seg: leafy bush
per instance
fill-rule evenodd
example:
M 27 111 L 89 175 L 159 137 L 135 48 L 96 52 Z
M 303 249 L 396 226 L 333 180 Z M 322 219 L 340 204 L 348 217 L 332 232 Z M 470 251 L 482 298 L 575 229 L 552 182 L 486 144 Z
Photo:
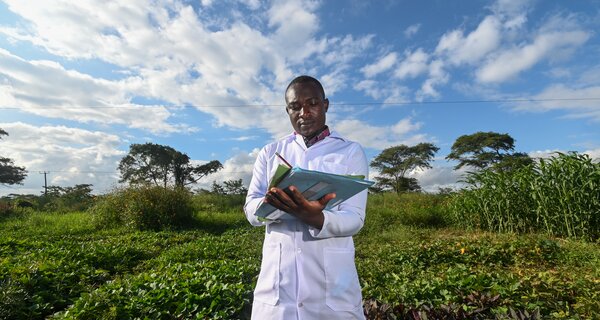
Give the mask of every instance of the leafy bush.
M 95 223 L 99 228 L 122 225 L 139 230 L 159 230 L 183 226 L 187 224 L 193 219 L 194 209 L 191 196 L 188 191 L 181 189 L 172 189 L 160 187 L 138 187 L 119 190 L 104 196 L 98 200 L 95 206 L 90 209 L 95 218 Z
M 600 168 L 600 163 L 593 163 L 589 156 L 575 153 L 560 154 L 549 159 L 542 159 L 532 165 L 512 171 L 499 171 L 485 170 L 468 174 L 466 181 L 472 187 L 455 195 L 450 206 L 454 222 L 460 227 L 475 228 L 500 232 L 545 232 L 552 235 L 582 238 L 592 240 L 600 238 Z

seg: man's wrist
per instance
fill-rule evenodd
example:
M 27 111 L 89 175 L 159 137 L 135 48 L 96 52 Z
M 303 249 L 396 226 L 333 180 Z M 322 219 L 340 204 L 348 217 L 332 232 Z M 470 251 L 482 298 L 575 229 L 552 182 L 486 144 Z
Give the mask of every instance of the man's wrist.
M 311 226 L 320 230 L 323 226 L 325 218 L 323 213 L 321 210 L 321 212 L 303 217 L 303 222 Z

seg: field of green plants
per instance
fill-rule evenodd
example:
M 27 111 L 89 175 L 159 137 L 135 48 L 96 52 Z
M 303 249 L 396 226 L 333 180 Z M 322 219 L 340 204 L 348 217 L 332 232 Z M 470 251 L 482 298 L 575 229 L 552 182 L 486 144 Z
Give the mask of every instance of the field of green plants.
M 186 228 L 169 231 L 135 231 L 125 227 L 98 228 L 89 213 L 29 213 L 0 221 L 0 319 L 132 319 L 137 318 L 160 319 L 244 319 L 248 317 L 252 290 L 258 274 L 263 229 L 248 226 L 239 208 L 234 205 L 228 211 L 213 197 L 195 201 L 205 204 Z M 403 195 L 383 194 L 370 196 L 367 224 L 356 238 L 357 262 L 365 300 L 365 309 L 370 319 L 416 318 L 415 314 L 427 314 L 431 318 L 510 318 L 514 319 L 539 318 L 589 319 L 600 317 L 600 247 L 597 243 L 561 239 L 540 235 L 514 235 L 461 230 L 446 226 L 443 215 L 446 197 L 420 194 Z
M 46 212 L 22 208 L 0 216 L 0 319 L 249 319 L 253 288 L 259 272 L 261 248 L 264 229 L 251 227 L 242 213 L 243 196 L 205 194 L 193 195 L 180 191 L 151 188 L 121 190 L 94 200 L 96 204 L 90 210 L 69 212 L 64 210 Z M 556 183 L 536 189 L 540 198 L 558 188 L 570 197 L 567 205 L 578 210 L 551 216 L 568 217 L 579 222 L 572 236 L 552 233 L 548 226 L 558 225 L 559 219 L 538 221 L 538 228 L 532 227 L 485 231 L 485 219 L 498 215 L 487 227 L 497 224 L 510 225 L 502 219 L 514 219 L 514 226 L 522 225 L 519 219 L 501 214 L 511 199 L 489 192 L 502 184 L 495 180 L 491 186 L 480 181 L 479 187 L 451 195 L 381 193 L 369 195 L 366 225 L 355 238 L 357 266 L 363 291 L 365 313 L 368 319 L 600 319 L 600 244 L 597 237 L 586 236 L 578 229 L 597 230 L 598 208 L 590 198 L 596 196 L 598 187 L 582 188 L 576 184 L 595 180 L 592 169 L 592 178 Z M 466 205 L 459 211 L 460 204 L 477 204 L 473 199 L 497 206 L 501 211 L 482 211 Z M 523 216 L 535 220 L 546 207 L 538 203 L 521 212 Z M 538 167 L 535 178 L 543 180 L 544 174 Z M 576 192 L 588 192 L 587 198 Z

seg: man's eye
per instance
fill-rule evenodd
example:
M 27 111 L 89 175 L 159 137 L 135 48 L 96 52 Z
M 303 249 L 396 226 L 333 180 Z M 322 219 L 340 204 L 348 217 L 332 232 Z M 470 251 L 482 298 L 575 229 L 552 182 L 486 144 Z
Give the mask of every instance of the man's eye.
M 301 106 L 300 105 L 296 103 L 291 103 L 293 104 L 288 104 L 288 109 L 295 111 L 300 110 Z

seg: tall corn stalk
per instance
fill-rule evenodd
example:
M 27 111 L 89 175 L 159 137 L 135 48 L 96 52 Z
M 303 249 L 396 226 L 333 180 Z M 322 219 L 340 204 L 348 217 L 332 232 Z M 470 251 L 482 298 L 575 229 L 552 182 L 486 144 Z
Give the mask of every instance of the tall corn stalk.
M 593 162 L 589 156 L 575 153 L 559 154 L 548 159 L 542 159 L 532 165 L 508 172 L 488 170 L 469 173 L 464 181 L 470 186 L 456 195 L 450 202 L 451 213 L 454 221 L 459 227 L 474 228 L 499 232 L 545 232 L 552 235 L 592 239 L 600 238 L 600 164 Z

